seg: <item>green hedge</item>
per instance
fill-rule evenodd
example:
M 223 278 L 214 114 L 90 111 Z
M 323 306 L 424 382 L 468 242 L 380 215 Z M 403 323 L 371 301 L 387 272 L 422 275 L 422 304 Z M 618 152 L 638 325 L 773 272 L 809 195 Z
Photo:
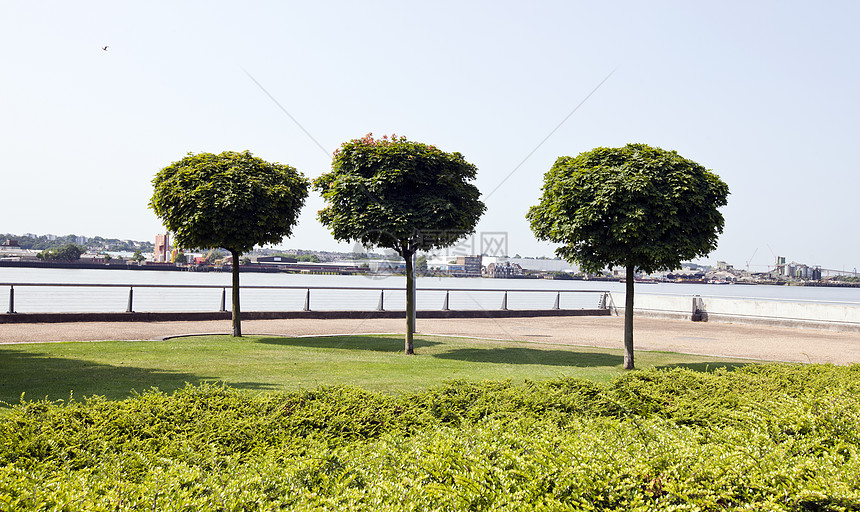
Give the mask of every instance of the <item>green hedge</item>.
M 633 372 L 607 385 L 572 379 L 524 383 L 458 381 L 410 395 L 390 396 L 347 387 L 328 387 L 289 393 L 253 394 L 215 385 L 189 386 L 169 396 L 155 390 L 118 402 L 96 397 L 62 403 L 30 402 L 18 405 L 0 425 L 0 510 L 631 510 L 860 510 L 860 366 L 753 365 L 738 369 L 703 373 L 680 369 Z

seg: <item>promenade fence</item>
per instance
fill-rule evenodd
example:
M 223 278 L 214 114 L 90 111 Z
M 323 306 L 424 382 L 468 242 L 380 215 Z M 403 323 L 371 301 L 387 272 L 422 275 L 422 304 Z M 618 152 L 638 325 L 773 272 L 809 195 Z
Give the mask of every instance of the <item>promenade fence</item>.
M 60 321 L 64 318 L 103 320 L 181 319 L 179 315 L 188 314 L 187 319 L 202 319 L 200 313 L 215 314 L 214 319 L 228 316 L 231 304 L 231 287 L 219 285 L 157 284 L 10 283 L 0 283 L 0 287 L 8 287 L 8 306 L 6 314 L 0 314 L 0 322 L 45 321 Z M 611 292 L 604 290 L 568 289 L 419 288 L 416 292 L 416 303 L 419 317 L 460 316 L 528 316 L 609 315 L 612 304 Z M 325 317 L 335 317 L 358 313 L 386 316 L 405 311 L 405 289 L 396 287 L 278 286 L 247 285 L 240 288 L 243 317 L 282 318 L 318 313 Z
M 221 285 L 155 284 L 11 283 L 0 283 L 0 290 L 8 287 L 8 306 L 5 313 L 0 313 L 0 323 L 82 321 L 139 321 L 197 320 L 230 318 L 231 287 Z M 743 323 L 860 332 L 860 303 L 720 296 L 676 295 L 637 293 L 634 313 L 639 316 L 700 321 Z M 477 317 L 601 316 L 623 315 L 623 294 L 614 295 L 608 290 L 582 289 L 547 289 L 419 288 L 416 293 L 417 314 L 418 318 Z M 397 287 L 277 286 L 249 285 L 240 287 L 243 318 L 308 318 L 393 317 L 402 315 L 405 309 L 405 289 Z

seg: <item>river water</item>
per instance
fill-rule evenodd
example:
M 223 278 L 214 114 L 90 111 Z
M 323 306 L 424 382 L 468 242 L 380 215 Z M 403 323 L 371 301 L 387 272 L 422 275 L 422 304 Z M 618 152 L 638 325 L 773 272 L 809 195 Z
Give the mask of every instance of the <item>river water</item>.
M 561 309 L 595 308 L 600 300 L 600 291 L 610 291 L 615 305 L 623 305 L 625 284 L 619 282 L 587 281 L 419 277 L 418 309 L 441 309 L 449 289 L 449 309 L 497 309 L 501 307 L 505 289 L 509 290 L 506 306 L 511 309 L 551 308 L 559 290 Z M 307 288 L 311 288 L 310 307 L 315 310 L 375 310 L 380 300 L 380 288 L 400 288 L 384 291 L 384 309 L 405 310 L 405 277 L 376 275 L 356 276 L 268 273 L 241 273 L 241 286 L 292 286 L 298 288 L 273 290 L 243 289 L 241 297 L 243 311 L 280 311 L 301 310 L 305 303 Z M 149 284 L 230 286 L 230 273 L 70 269 L 0 268 L 0 283 L 54 283 L 138 285 Z M 636 293 L 687 296 L 693 295 L 817 302 L 860 303 L 860 288 L 836 288 L 758 285 L 720 285 L 664 283 L 652 284 L 636 283 Z M 14 303 L 16 312 L 101 312 L 126 311 L 129 288 L 32 287 L 20 286 L 14 289 Z M 220 306 L 223 289 L 134 288 L 134 311 L 216 311 Z M 0 285 L 0 311 L 6 311 L 9 287 Z M 341 287 L 350 289 L 315 289 L 321 287 Z M 227 306 L 229 310 L 230 293 L 227 289 Z

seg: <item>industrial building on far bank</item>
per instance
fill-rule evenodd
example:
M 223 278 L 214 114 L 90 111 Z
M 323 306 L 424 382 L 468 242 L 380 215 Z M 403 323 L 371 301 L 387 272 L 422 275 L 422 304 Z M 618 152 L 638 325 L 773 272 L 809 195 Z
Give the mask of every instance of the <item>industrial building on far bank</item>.
M 442 257 L 428 258 L 427 267 L 429 272 L 438 272 L 444 274 L 496 278 L 515 278 L 532 277 L 544 274 L 554 274 L 558 273 L 573 274 L 577 271 L 576 267 L 563 260 L 555 259 L 509 257 L 472 255 L 470 256 Z

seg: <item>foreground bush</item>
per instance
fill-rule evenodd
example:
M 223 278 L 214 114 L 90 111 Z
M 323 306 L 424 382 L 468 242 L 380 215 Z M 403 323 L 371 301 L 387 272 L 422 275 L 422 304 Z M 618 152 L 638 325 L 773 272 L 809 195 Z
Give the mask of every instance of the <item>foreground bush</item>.
M 0 509 L 7 510 L 496 510 L 860 510 L 860 367 L 763 365 L 706 374 L 685 370 L 633 372 L 605 386 L 572 379 L 518 385 L 502 382 L 455 382 L 412 395 L 390 396 L 341 387 L 286 393 L 251 394 L 216 385 L 189 386 L 169 396 L 155 390 L 121 402 L 94 398 L 66 403 L 31 402 L 18 405 L 0 425 Z

